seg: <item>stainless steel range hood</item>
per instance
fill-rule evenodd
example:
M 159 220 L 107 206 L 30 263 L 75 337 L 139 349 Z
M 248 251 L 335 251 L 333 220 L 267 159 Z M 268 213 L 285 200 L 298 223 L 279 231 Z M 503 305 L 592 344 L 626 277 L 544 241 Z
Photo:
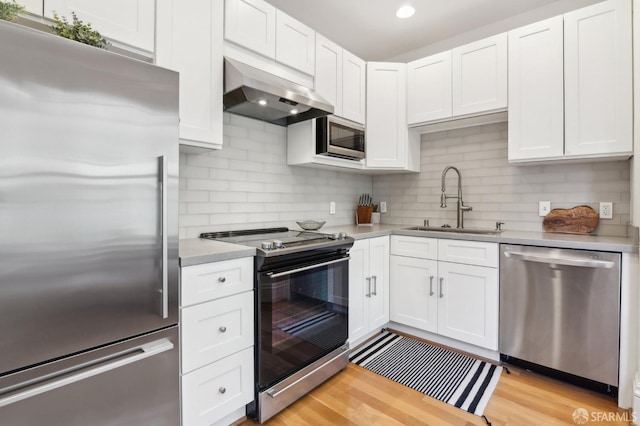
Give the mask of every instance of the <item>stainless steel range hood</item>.
M 321 97 L 310 89 L 277 76 L 229 58 L 224 59 L 224 80 L 225 84 L 223 100 L 225 111 L 284 126 L 298 122 L 331 114 L 334 112 L 334 107 Z

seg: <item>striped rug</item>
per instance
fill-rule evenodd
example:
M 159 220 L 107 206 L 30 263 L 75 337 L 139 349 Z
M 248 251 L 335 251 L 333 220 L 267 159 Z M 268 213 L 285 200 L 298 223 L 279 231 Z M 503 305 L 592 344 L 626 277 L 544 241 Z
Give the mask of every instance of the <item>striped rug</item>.
M 351 362 L 392 380 L 481 417 L 502 373 L 502 367 L 422 342 L 386 331 L 381 336 L 350 355 Z

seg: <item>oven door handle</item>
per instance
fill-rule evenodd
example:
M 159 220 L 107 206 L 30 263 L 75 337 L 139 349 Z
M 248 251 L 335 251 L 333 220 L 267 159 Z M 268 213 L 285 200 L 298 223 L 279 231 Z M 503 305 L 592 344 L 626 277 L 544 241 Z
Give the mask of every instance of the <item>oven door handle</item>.
M 350 260 L 350 255 L 339 259 L 320 263 L 307 266 L 290 270 L 277 273 L 270 272 L 265 275 L 271 278 L 277 278 L 288 275 L 320 267 L 334 264 L 344 262 Z

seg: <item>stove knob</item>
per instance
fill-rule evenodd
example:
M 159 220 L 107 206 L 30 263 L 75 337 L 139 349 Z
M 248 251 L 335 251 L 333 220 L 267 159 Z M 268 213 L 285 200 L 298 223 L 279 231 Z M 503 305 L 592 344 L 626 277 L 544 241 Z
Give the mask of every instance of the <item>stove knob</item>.
M 273 248 L 278 249 L 283 247 L 283 242 L 280 240 L 273 240 L 272 245 L 273 243 Z
M 340 238 L 340 233 L 332 233 L 330 237 L 331 239 L 335 240 L 339 240 Z
M 262 249 L 266 250 L 270 250 L 273 249 L 273 243 L 269 241 L 264 241 L 266 242 L 262 242 L 261 245 Z
M 347 238 L 347 234 L 345 232 L 341 232 L 339 233 L 340 239 L 344 239 Z

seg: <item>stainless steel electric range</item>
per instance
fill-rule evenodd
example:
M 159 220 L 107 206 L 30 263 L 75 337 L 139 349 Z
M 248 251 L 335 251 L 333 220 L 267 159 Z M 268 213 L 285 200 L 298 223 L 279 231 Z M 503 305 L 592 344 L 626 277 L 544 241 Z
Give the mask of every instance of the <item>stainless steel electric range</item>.
M 262 423 L 348 365 L 348 270 L 349 250 L 355 241 L 344 233 L 330 234 L 307 231 L 291 231 L 287 228 L 263 229 L 200 234 L 204 238 L 256 247 L 254 291 L 255 296 L 256 340 L 255 363 L 256 391 L 254 402 L 247 406 L 247 414 Z

